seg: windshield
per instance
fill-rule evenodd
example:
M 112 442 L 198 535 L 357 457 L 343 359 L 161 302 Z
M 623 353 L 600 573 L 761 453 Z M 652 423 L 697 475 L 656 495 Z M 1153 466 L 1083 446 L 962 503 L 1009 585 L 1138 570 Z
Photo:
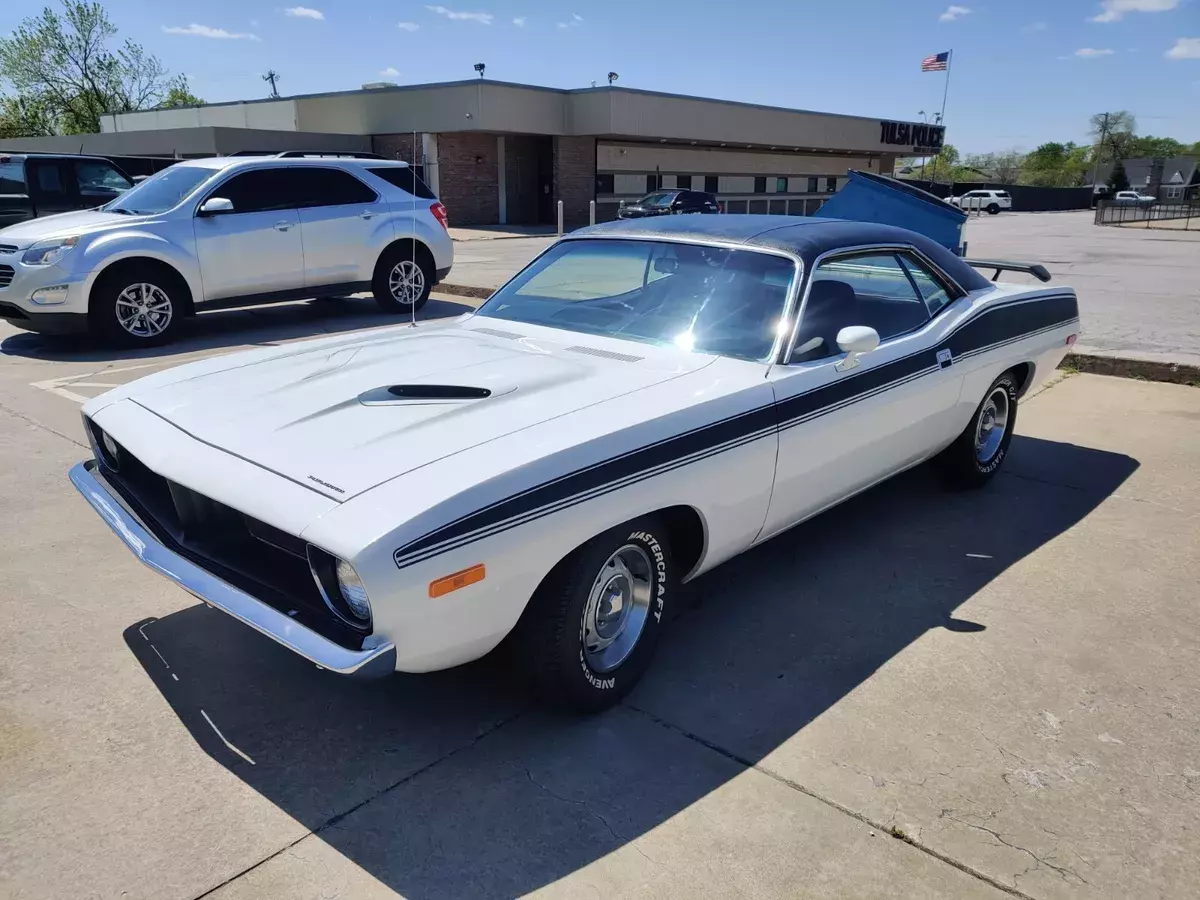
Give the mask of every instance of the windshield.
M 659 207 L 669 206 L 676 196 L 676 192 L 660 191 L 649 194 L 638 201 L 638 205 L 642 206 Z
M 136 214 L 156 214 L 174 208 L 200 184 L 216 174 L 219 170 L 197 166 L 174 166 L 163 170 L 127 191 L 115 200 L 102 207 L 103 211 Z
M 696 244 L 618 239 L 580 239 L 563 241 L 536 260 L 478 309 L 483 316 L 752 360 L 762 360 L 770 354 L 783 320 L 789 290 L 796 272 L 794 261 L 777 255 Z

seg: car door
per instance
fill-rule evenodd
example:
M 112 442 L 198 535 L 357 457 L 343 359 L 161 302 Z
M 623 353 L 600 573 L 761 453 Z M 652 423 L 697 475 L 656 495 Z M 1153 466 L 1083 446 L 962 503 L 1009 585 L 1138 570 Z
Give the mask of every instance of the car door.
M 267 294 L 302 288 L 304 281 L 304 259 L 298 209 L 299 186 L 285 167 L 263 168 L 257 166 L 237 172 L 205 193 L 197 208 L 194 224 L 197 251 L 206 300 Z M 199 209 L 210 198 L 225 198 L 233 204 L 232 211 L 206 214 Z
M 936 314 L 962 292 L 944 283 L 913 252 L 879 249 L 823 257 L 810 275 L 789 362 L 771 369 L 780 425 L 779 455 L 773 495 L 762 537 L 768 537 L 934 453 L 953 439 L 958 424 L 954 415 L 963 379 L 939 341 L 943 336 Z M 853 359 L 836 345 L 838 331 L 855 324 L 876 329 L 881 340 L 877 349 Z
M 305 286 L 312 287 L 355 284 L 360 286 L 370 281 L 379 252 L 392 236 L 386 207 L 376 192 L 347 171 L 330 167 L 297 166 L 294 170 L 302 185 L 303 197 L 299 210 L 305 258 Z M 381 241 L 377 236 L 382 225 L 387 231 L 387 240 Z
M 29 193 L 39 217 L 79 209 L 81 204 L 76 187 L 71 162 L 57 158 L 29 158 L 26 164 Z

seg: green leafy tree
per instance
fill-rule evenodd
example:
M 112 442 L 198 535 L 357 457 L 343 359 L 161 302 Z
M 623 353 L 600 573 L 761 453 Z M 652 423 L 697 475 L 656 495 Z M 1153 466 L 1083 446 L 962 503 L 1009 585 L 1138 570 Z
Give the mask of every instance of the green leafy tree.
M 1129 190 L 1130 184 L 1122 160 L 1118 159 L 1115 164 L 1108 180 L 1108 185 L 1111 193 L 1115 194 L 1118 191 L 1122 191 Z
M 187 92 L 186 80 L 169 77 L 160 60 L 130 40 L 112 48 L 117 31 L 100 4 L 83 0 L 63 0 L 61 15 L 47 6 L 40 15 L 24 19 L 8 37 L 0 39 L 0 77 L 14 88 L 19 97 L 44 108 L 52 120 L 54 129 L 66 133 L 99 132 L 101 114 L 154 108 L 162 104 L 174 88 Z
M 1128 157 L 1172 157 L 1184 154 L 1187 149 L 1186 145 L 1172 138 L 1149 136 L 1142 136 L 1134 138 Z
M 1081 185 L 1084 180 L 1087 165 L 1090 158 L 1089 148 L 1076 146 L 1073 142 L 1065 143 L 1050 142 L 1039 146 L 1025 157 L 1020 174 L 1020 183 L 1041 186 L 1068 187 Z
M 191 93 L 189 85 L 185 76 L 179 76 L 169 89 L 167 94 L 161 105 L 161 108 L 199 106 L 205 104 L 202 99 Z
M 0 138 L 40 137 L 54 134 L 54 120 L 48 109 L 40 102 L 35 99 L 0 97 Z

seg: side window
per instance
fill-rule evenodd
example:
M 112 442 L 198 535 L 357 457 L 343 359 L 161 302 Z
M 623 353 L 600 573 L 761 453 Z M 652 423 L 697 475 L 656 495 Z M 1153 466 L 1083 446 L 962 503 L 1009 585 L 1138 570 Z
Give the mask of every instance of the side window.
M 904 266 L 916 285 L 925 303 L 931 318 L 954 299 L 937 277 L 931 272 L 917 259 L 909 253 L 900 254 L 900 258 Z
M 30 174 L 34 189 L 41 195 L 45 197 L 64 196 L 67 192 L 62 176 L 60 164 L 56 161 L 38 161 L 29 163 Z
M 300 205 L 304 207 L 316 207 L 371 203 L 379 199 L 374 191 L 348 173 L 340 170 L 319 168 L 297 167 L 292 170 L 300 182 L 303 193 Z
M 297 193 L 300 187 L 289 175 L 290 170 L 281 168 L 275 169 L 255 168 L 235 175 L 214 189 L 210 196 L 222 197 L 232 202 L 235 214 L 296 208 L 303 195 Z
M 6 194 L 23 195 L 27 192 L 22 161 L 18 160 L 6 159 L 8 160 L 0 160 L 0 195 Z
M 75 162 L 75 172 L 80 193 L 85 197 L 94 196 L 111 197 L 131 188 L 132 184 L 127 177 L 110 164 L 104 162 L 87 160 Z
M 919 327 L 929 319 L 925 303 L 917 294 L 905 269 L 893 252 L 880 252 L 831 259 L 824 262 L 814 271 L 800 329 L 805 338 L 797 341 L 796 351 L 816 337 L 823 339 L 805 352 L 821 351 L 816 355 L 805 355 L 804 359 L 817 359 L 840 353 L 836 343 L 836 334 L 842 328 L 854 325 L 864 325 L 874 328 L 884 341 Z

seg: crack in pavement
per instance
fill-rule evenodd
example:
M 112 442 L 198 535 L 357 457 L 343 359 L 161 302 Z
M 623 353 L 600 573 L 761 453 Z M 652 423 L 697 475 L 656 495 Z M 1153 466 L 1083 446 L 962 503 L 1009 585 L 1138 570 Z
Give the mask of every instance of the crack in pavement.
M 333 815 L 316 827 L 254 863 L 195 896 L 192 900 L 202 900 L 272 860 L 290 851 L 303 841 L 336 826 L 344 819 L 399 787 L 408 783 L 445 761 L 473 747 L 486 737 L 519 718 L 526 712 L 522 709 L 494 723 L 481 731 L 465 743 L 453 748 L 434 760 L 418 768 L 391 784 L 386 786 L 344 811 Z
M 0 402 L 0 411 L 7 413 L 35 427 L 49 432 L 75 445 L 87 450 L 90 450 L 87 444 L 83 443 L 48 426 Z
M 1039 865 L 1043 865 L 1054 871 L 1065 881 L 1069 880 L 1068 876 L 1073 877 L 1083 884 L 1091 885 L 1088 881 L 1072 869 L 1064 866 L 1058 866 L 1039 856 L 1027 848 L 1012 843 L 1004 838 L 1000 832 L 988 827 L 967 821 L 951 814 L 956 810 L 952 809 L 941 809 L 938 819 L 944 818 L 964 826 L 981 831 L 990 835 L 1001 845 L 1027 854 L 1035 861 L 1035 865 L 1027 868 L 1022 872 L 1014 876 L 1014 882 L 1021 877 Z M 992 812 L 986 818 L 993 818 L 996 814 Z

